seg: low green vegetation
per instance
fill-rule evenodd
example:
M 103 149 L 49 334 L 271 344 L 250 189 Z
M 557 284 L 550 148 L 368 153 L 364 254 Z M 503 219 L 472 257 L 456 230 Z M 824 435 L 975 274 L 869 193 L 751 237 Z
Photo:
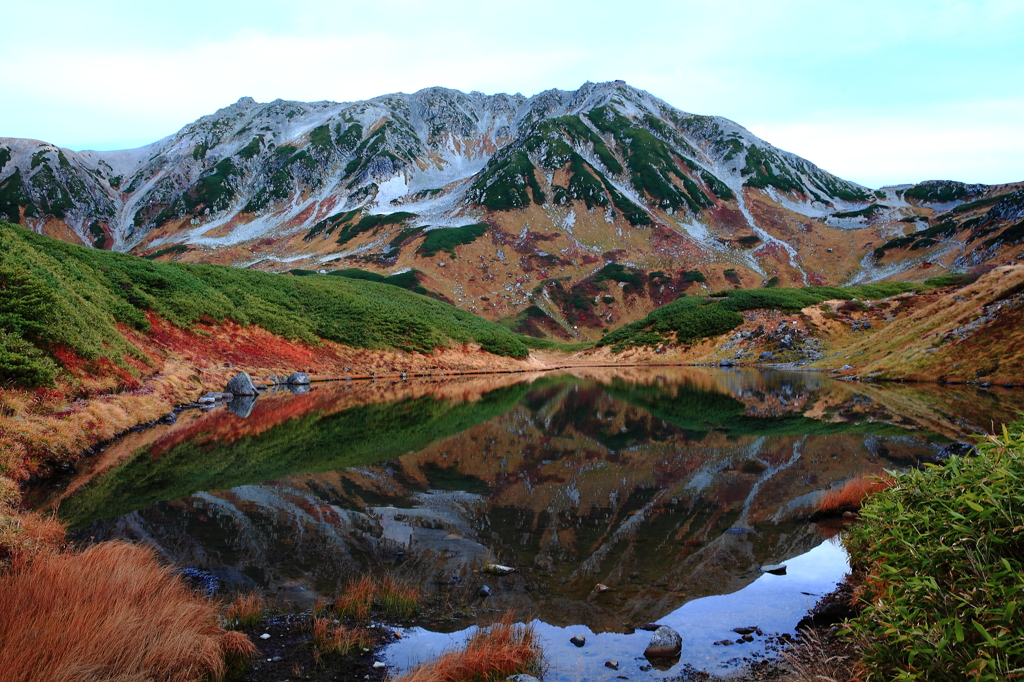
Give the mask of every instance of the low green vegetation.
M 677 343 L 687 343 L 728 332 L 743 323 L 743 316 L 724 308 L 718 302 L 709 302 L 696 297 L 683 296 L 651 313 L 646 317 L 607 334 L 598 342 L 598 346 L 612 346 L 612 350 L 616 352 L 632 346 L 651 346 L 666 343 L 673 334 Z
M 35 216 L 38 212 L 27 192 L 20 173 L 20 169 L 15 168 L 14 172 L 0 183 L 0 220 L 6 220 L 12 223 L 20 223 L 21 215 L 21 208 L 25 208 L 25 214 L 29 216 Z
M 677 154 L 669 144 L 647 129 L 639 126 L 610 107 L 602 105 L 587 113 L 588 119 L 602 132 L 611 134 L 625 159 L 632 183 L 637 190 L 645 194 L 660 207 L 676 210 L 684 207 L 696 214 L 703 209 L 713 207 L 715 203 L 681 169 L 679 164 L 689 161 Z M 670 131 L 651 124 L 653 120 L 662 123 L 649 117 L 646 122 L 663 135 L 669 135 Z M 685 191 L 676 185 L 673 178 L 683 184 Z
M 970 679 L 987 682 L 1021 679 L 1024 669 L 1024 569 L 1021 536 L 1024 513 L 1024 421 L 1005 427 L 1001 436 L 982 441 L 975 456 L 952 456 L 941 465 L 896 475 L 895 485 L 871 497 L 861 511 L 862 522 L 851 529 L 845 541 L 854 569 L 862 574 L 861 612 L 848 627 L 863 645 L 861 664 L 865 682 L 899 679 L 937 681 Z
M 419 270 L 408 270 L 404 272 L 386 276 L 376 273 L 355 268 L 330 271 L 327 276 L 334 276 L 372 281 L 399 287 L 420 294 L 429 294 L 428 290 L 421 286 L 417 277 Z
M 904 236 L 892 239 L 874 250 L 874 255 L 878 258 L 882 258 L 888 250 L 909 248 L 915 250 L 933 245 L 938 242 L 938 238 L 951 236 L 962 228 L 954 220 L 946 220 L 939 224 Z
M 349 225 L 343 225 L 339 231 L 336 242 L 340 245 L 344 245 L 360 234 L 366 233 L 388 225 L 399 225 L 418 216 L 413 213 L 400 211 L 389 214 L 365 215 L 356 223 Z
M 139 355 L 117 330 L 117 322 L 144 332 L 150 328 L 146 313 L 154 313 L 179 326 L 188 327 L 203 319 L 219 321 L 229 319 L 243 325 L 257 325 L 276 334 L 313 343 L 326 339 L 354 347 L 391 348 L 427 352 L 456 343 L 478 343 L 484 350 L 504 356 L 525 357 L 529 351 L 520 338 L 498 325 L 447 304 L 382 283 L 341 277 L 313 276 L 300 278 L 221 266 L 149 261 L 135 256 L 71 245 L 4 222 L 0 227 L 0 329 L 27 341 L 35 349 L 50 357 L 56 347 L 63 347 L 89 359 L 105 357 L 117 363 L 127 354 Z M 28 362 L 37 356 L 5 343 L 5 355 L 16 353 Z M 0 382 L 16 378 L 12 374 L 0 372 Z
M 795 311 L 830 300 L 879 299 L 922 288 L 918 285 L 897 282 L 841 287 L 778 288 L 769 281 L 769 287 L 756 289 L 733 289 L 716 292 L 707 298 L 685 295 L 654 311 L 644 318 L 624 326 L 606 335 L 598 342 L 598 346 L 612 346 L 613 352 L 634 346 L 655 346 L 670 342 L 673 338 L 678 343 L 689 343 L 729 332 L 744 322 L 740 313 L 747 310 L 768 309 Z
M 175 255 L 184 253 L 190 250 L 187 245 L 179 244 L 160 249 L 143 257 L 148 260 L 155 260 L 163 256 L 170 255 Z
M 784 192 L 803 192 L 803 185 L 792 173 L 786 164 L 777 155 L 763 150 L 756 146 L 752 146 L 747 149 L 746 164 L 741 173 L 749 176 L 744 185 L 761 189 L 765 189 L 770 186 Z
M 1012 226 L 1008 227 L 996 236 L 992 238 L 985 240 L 984 245 L 988 247 L 1000 244 L 1014 244 L 1024 239 L 1024 220 Z
M 904 199 L 914 199 L 921 202 L 938 203 L 947 203 L 955 201 L 968 199 L 973 193 L 970 187 L 964 183 L 955 181 L 930 181 L 915 185 L 904 192 Z
M 525 151 L 520 149 L 503 153 L 499 152 L 492 158 L 483 174 L 473 184 L 470 191 L 470 198 L 492 211 L 506 211 L 526 207 L 531 201 L 539 205 L 545 203 L 546 198 L 536 178 L 536 168 Z
M 934 288 L 950 286 L 964 286 L 972 283 L 978 280 L 981 275 L 974 273 L 948 273 L 948 274 L 928 279 L 922 284 L 926 288 Z
M 833 213 L 832 218 L 848 219 L 851 218 L 860 218 L 873 219 L 878 212 L 890 207 L 874 203 L 859 210 Z
M 642 275 L 634 270 L 617 263 L 608 263 L 594 274 L 593 281 L 596 284 L 610 280 L 639 288 L 643 283 Z
M 489 226 L 485 223 L 477 223 L 454 228 L 440 228 L 426 232 L 424 240 L 416 252 L 427 258 L 432 258 L 439 252 L 445 252 L 454 257 L 456 246 L 470 244 L 486 233 Z

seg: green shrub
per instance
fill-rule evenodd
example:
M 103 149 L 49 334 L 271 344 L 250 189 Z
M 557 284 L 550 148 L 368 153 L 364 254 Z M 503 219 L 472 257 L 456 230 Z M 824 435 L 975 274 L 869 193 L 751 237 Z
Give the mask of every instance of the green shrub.
M 59 369 L 55 362 L 30 343 L 16 335 L 0 329 L 0 386 L 7 384 L 22 387 L 51 386 Z
M 679 343 L 688 343 L 728 332 L 743 323 L 743 316 L 725 309 L 719 303 L 705 303 L 700 298 L 683 296 L 651 313 L 646 317 L 607 334 L 598 342 L 599 346 L 613 346 L 613 350 L 630 346 L 657 345 L 665 342 L 667 335 L 674 334 Z
M 525 358 L 529 351 L 518 337 L 498 325 L 444 303 L 384 283 L 325 276 L 294 277 L 222 266 L 150 261 L 129 255 L 72 245 L 0 221 L 0 329 L 24 339 L 46 354 L 61 345 L 87 358 L 109 357 L 117 363 L 125 355 L 139 353 L 117 330 L 118 322 L 145 332 L 150 327 L 145 312 L 152 312 L 179 326 L 188 327 L 202 319 L 231 320 L 243 325 L 256 325 L 287 338 L 316 343 L 323 338 L 354 347 L 391 348 L 425 352 L 457 343 L 476 342 L 491 353 Z
M 418 254 L 428 258 L 434 257 L 438 252 L 443 251 L 455 257 L 455 248 L 460 245 L 470 244 L 486 233 L 489 226 L 485 223 L 478 223 L 455 228 L 447 228 L 437 229 L 427 232 L 423 242 L 417 250 Z
M 1024 669 L 1024 556 L 1021 536 L 1024 520 L 1024 423 L 1018 422 L 1003 430 L 1002 436 L 981 443 L 976 456 L 951 457 L 942 465 L 897 475 L 896 485 L 870 498 L 860 513 L 863 520 L 845 539 L 854 568 L 864 573 L 862 611 L 849 628 L 864 643 L 862 658 L 865 682 L 888 680 L 963 680 L 996 681 L 1021 679 Z

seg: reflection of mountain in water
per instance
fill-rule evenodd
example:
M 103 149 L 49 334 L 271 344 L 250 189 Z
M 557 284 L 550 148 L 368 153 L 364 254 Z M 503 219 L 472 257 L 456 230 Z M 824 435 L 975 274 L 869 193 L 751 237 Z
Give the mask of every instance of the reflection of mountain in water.
M 901 417 L 818 375 L 731 373 L 658 369 L 638 381 L 552 376 L 475 394 L 473 401 L 419 394 L 393 401 L 363 404 L 341 388 L 294 396 L 264 396 L 246 421 L 223 410 L 184 419 L 64 501 L 60 510 L 87 538 L 129 537 L 151 542 L 178 563 L 213 570 L 229 583 L 259 585 L 272 589 L 333 591 L 336 582 L 367 568 L 370 557 L 401 547 L 408 557 L 426 550 L 447 557 L 445 572 L 493 558 L 520 568 L 512 577 L 487 578 L 494 593 L 488 608 L 513 607 L 554 624 L 585 623 L 596 630 L 655 619 L 694 598 L 738 590 L 757 576 L 757 566 L 805 553 L 825 536 L 816 525 L 802 522 L 823 490 L 857 476 L 932 458 L 937 447 L 904 425 Z M 830 414 L 831 422 L 805 416 L 813 411 Z M 593 588 L 600 582 L 613 589 L 599 594 Z

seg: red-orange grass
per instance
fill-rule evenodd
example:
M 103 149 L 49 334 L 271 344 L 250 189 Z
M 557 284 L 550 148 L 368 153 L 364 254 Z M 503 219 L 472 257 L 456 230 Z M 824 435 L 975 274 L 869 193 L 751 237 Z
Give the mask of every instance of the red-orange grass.
M 327 618 L 314 618 L 312 640 L 317 650 L 322 654 L 334 654 L 345 656 L 354 652 L 358 652 L 363 648 L 367 648 L 372 644 L 372 640 L 368 632 L 360 628 L 349 628 L 343 625 L 333 626 Z
M 187 682 L 222 678 L 226 671 L 225 657 L 234 660 L 252 657 L 257 650 L 242 633 L 228 633 L 217 625 L 217 605 L 195 595 L 171 569 L 160 565 L 151 549 L 119 542 L 106 542 L 80 552 L 59 553 L 45 552 L 0 576 L 0 682 L 65 682 L 134 681 Z
M 535 634 L 532 625 L 514 625 L 514 615 L 509 612 L 489 628 L 480 630 L 462 647 L 445 653 L 434 660 L 424 663 L 399 678 L 394 682 L 462 682 L 469 680 L 504 679 L 511 675 L 525 671 L 539 664 L 541 652 L 535 642 Z
M 891 476 L 885 475 L 881 477 L 873 476 L 858 477 L 847 482 L 840 487 L 829 490 L 818 503 L 818 512 L 828 513 L 859 510 L 864 500 L 869 496 L 893 485 L 895 481 Z
M 225 617 L 230 625 L 242 626 L 242 627 L 258 625 L 262 619 L 266 606 L 264 599 L 260 595 L 254 593 L 237 595 L 227 608 L 225 612 Z

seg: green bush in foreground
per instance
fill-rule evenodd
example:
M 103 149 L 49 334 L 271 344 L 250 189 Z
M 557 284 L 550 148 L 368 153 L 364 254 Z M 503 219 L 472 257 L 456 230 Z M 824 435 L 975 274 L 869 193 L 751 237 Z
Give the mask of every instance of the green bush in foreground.
M 879 680 L 1024 680 L 1024 438 L 1024 422 L 1018 422 L 979 446 L 977 456 L 952 457 L 943 465 L 899 475 L 895 486 L 870 498 L 860 514 L 864 520 L 845 540 L 855 569 L 864 572 L 863 610 L 849 627 L 863 643 L 864 682 Z

